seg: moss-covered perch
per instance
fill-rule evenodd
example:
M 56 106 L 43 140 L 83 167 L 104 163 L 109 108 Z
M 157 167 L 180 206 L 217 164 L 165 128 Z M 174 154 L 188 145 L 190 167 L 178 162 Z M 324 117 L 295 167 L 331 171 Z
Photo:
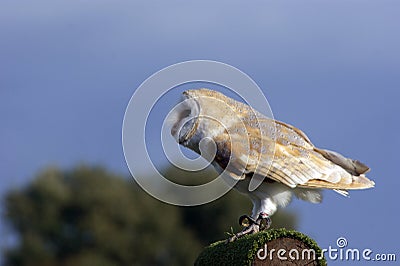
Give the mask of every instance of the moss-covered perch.
M 272 229 L 252 235 L 245 236 L 231 243 L 226 244 L 224 240 L 212 244 L 204 249 L 195 262 L 195 266 L 216 265 L 281 265 L 327 265 L 325 259 L 320 259 L 321 255 L 321 250 L 314 240 L 299 232 L 291 230 L 281 229 Z M 265 254 L 265 247 L 267 247 L 267 254 Z M 283 248 L 286 252 L 280 251 L 278 251 Z M 257 256 L 257 253 L 260 249 L 259 256 Z M 315 250 L 315 256 L 312 254 Z

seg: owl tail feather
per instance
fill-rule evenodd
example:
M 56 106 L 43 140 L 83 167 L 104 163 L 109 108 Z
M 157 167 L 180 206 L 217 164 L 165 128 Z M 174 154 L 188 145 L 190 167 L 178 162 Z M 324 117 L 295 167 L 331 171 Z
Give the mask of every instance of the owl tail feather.
M 352 175 L 357 176 L 367 173 L 370 169 L 369 167 L 357 160 L 350 159 L 345 157 L 340 154 L 333 151 L 332 151 L 321 149 L 314 147 L 314 150 L 319 153 L 325 158 L 336 164 L 341 167 Z

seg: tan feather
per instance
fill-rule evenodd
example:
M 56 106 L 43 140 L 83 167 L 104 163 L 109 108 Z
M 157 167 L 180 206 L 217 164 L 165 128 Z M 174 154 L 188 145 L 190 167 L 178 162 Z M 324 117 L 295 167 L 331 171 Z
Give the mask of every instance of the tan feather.
M 360 174 L 366 172 L 369 168 L 359 162 L 344 157 L 336 153 L 315 148 L 303 132 L 287 124 L 266 118 L 263 118 L 258 120 L 261 126 L 275 124 L 277 134 L 265 135 L 261 138 L 259 131 L 248 126 L 248 131 L 250 142 L 250 153 L 256 153 L 257 159 L 250 160 L 246 166 L 246 172 L 252 172 L 269 178 L 293 188 L 297 186 L 307 188 L 323 188 L 339 190 L 345 190 L 369 188 L 374 186 L 374 182 L 367 179 L 364 175 Z M 276 150 L 275 151 L 272 162 L 268 157 L 272 154 L 263 154 L 258 147 L 271 146 L 272 142 Z

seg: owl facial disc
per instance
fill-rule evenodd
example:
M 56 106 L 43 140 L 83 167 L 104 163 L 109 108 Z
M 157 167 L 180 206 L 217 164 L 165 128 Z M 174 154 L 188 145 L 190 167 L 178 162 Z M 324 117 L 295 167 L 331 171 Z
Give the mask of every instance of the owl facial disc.
M 200 109 L 199 105 L 196 100 L 187 95 L 183 95 L 183 101 L 178 104 L 170 114 L 168 120 L 172 125 L 171 132 L 172 136 L 176 139 L 176 141 L 182 144 L 188 140 L 195 131 L 197 126 L 197 122 L 199 118 Z

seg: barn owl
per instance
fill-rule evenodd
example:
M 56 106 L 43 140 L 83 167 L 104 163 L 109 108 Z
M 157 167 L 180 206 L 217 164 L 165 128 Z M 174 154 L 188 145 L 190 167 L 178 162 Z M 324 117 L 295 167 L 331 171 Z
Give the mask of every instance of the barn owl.
M 239 218 L 239 222 L 244 226 L 243 230 L 228 240 L 232 241 L 246 234 L 255 233 L 268 227 L 271 223 L 270 217 L 274 214 L 278 207 L 284 207 L 290 203 L 293 195 L 300 199 L 319 204 L 322 200 L 321 189 L 330 189 L 346 196 L 349 190 L 364 189 L 373 187 L 375 183 L 366 177 L 365 173 L 369 171 L 369 167 L 358 161 L 346 158 L 338 153 L 315 147 L 302 131 L 288 124 L 266 117 L 248 105 L 230 98 L 219 92 L 207 89 L 196 89 L 183 92 L 183 101 L 180 107 L 175 110 L 171 117 L 171 133 L 178 143 L 200 154 L 209 147 L 215 151 L 215 155 L 211 163 L 219 173 L 223 173 L 236 181 L 234 188 L 240 192 L 249 196 L 253 204 L 251 216 L 245 215 Z M 250 185 L 255 180 L 256 186 Z M 205 147 L 201 148 L 201 142 Z

